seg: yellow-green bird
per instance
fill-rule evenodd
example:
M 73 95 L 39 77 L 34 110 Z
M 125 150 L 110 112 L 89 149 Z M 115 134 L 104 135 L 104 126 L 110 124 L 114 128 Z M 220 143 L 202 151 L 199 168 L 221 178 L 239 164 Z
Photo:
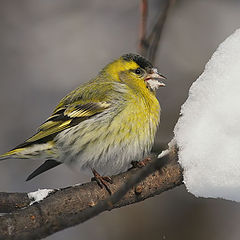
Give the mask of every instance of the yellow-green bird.
M 12 150 L 0 156 L 0 160 L 12 158 L 25 159 L 40 159 L 47 160 L 26 179 L 29 180 L 43 172 L 56 166 L 62 163 L 81 169 L 89 169 L 93 171 L 94 175 L 111 175 L 116 174 L 129 168 L 132 161 L 138 161 L 144 158 L 151 150 L 160 119 L 160 106 L 155 94 L 155 90 L 161 86 L 166 86 L 159 80 L 164 78 L 150 62 L 140 55 L 130 53 L 124 55 L 104 67 L 97 77 L 86 83 L 80 86 L 62 99 L 55 109 L 50 117 L 39 127 L 37 133 L 23 143 L 19 145 Z

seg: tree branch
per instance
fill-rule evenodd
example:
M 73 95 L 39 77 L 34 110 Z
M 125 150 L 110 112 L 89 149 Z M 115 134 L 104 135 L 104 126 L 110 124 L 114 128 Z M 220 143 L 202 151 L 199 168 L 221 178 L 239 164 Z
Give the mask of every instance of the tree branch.
M 157 21 L 153 28 L 153 29 L 147 41 L 151 42 L 151 44 L 149 44 L 149 48 L 147 57 L 148 57 L 154 64 L 157 51 L 162 33 L 166 20 L 171 8 L 175 2 L 175 0 L 167 0 L 167 2 L 164 9 L 162 14 L 159 16 Z
M 139 32 L 139 43 L 138 50 L 141 55 L 146 56 L 146 52 L 148 48 L 148 43 L 146 41 L 146 33 L 147 24 L 148 6 L 148 1 L 146 0 L 142 0 L 141 3 L 140 7 L 141 9 L 140 29 Z
M 147 0 L 142 0 L 141 5 L 141 11 L 140 30 L 139 51 L 139 53 L 147 58 L 153 63 L 155 62 L 155 59 L 158 47 L 162 33 L 163 28 L 165 24 L 166 20 L 171 8 L 174 4 L 176 0 L 167 0 L 167 1 L 162 12 L 161 11 L 156 22 L 149 36 L 147 36 L 146 25 L 147 25 L 148 5 L 148 4 Z
M 26 207 L 30 204 L 31 201 L 28 196 L 27 193 L 12 193 L 0 192 L 0 213 L 7 213 L 12 212 L 18 209 L 20 209 Z
M 159 159 L 156 158 L 145 167 L 141 169 L 132 169 L 126 172 L 113 177 L 113 184 L 110 185 L 110 189 L 114 193 L 109 199 L 109 194 L 105 189 L 101 189 L 95 182 L 91 182 L 77 186 L 74 186 L 62 189 L 56 191 L 40 202 L 29 206 L 30 201 L 26 201 L 27 193 L 15 193 L 14 197 L 19 200 L 17 206 L 14 202 L 12 209 L 16 209 L 20 206 L 25 206 L 25 208 L 12 213 L 0 217 L 0 239 L 40 239 L 56 232 L 83 222 L 95 216 L 104 211 L 109 210 L 138 202 L 154 196 L 182 184 L 182 171 L 177 161 L 177 157 L 176 153 L 171 152 Z M 5 209 L 11 205 L 13 195 L 9 193 L 9 199 L 5 194 L 5 202 L 1 201 L 0 210 Z M 161 167 L 161 170 L 154 171 L 154 169 Z M 21 202 L 21 197 L 26 200 Z M 132 188 L 136 183 L 140 184 Z M 147 177 L 142 181 L 140 180 L 144 177 Z

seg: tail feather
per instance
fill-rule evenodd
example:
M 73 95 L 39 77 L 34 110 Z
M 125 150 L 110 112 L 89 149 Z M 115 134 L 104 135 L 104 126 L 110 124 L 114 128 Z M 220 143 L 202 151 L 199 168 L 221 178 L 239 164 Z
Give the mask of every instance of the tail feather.
M 27 145 L 22 144 L 8 152 L 2 155 L 0 155 L 0 160 L 11 159 L 9 158 L 28 159 L 43 159 L 55 157 L 52 151 L 52 142 L 46 142 L 48 143 L 43 143 Z
M 28 181 L 40 174 L 44 172 L 61 164 L 62 163 L 55 160 L 52 160 L 48 158 L 55 158 L 56 156 L 53 151 L 52 148 L 53 144 L 52 142 L 40 143 L 29 143 L 25 142 L 25 143 L 19 145 L 15 148 L 1 155 L 0 156 L 0 161 L 3 160 L 14 158 L 23 159 L 47 159 L 41 166 L 37 168 L 34 172 L 30 174 L 26 180 L 27 181 Z
M 0 155 L 0 161 L 9 159 L 11 157 L 4 156 L 4 154 L 2 155 Z
M 0 156 L 0 161 L 12 158 L 17 158 L 17 153 L 21 152 L 23 150 L 21 149 L 15 149 L 13 150 L 12 150 L 1 155 Z
M 61 164 L 63 163 L 53 160 L 47 160 L 41 165 L 33 172 L 27 177 L 26 181 L 28 181 L 35 177 L 44 172 Z

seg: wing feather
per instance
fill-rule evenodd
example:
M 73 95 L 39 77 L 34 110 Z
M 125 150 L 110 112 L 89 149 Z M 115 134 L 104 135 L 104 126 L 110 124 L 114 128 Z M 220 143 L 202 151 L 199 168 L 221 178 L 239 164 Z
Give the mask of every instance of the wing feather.
M 57 111 L 44 122 L 39 128 L 37 133 L 26 141 L 27 142 L 31 143 L 39 141 L 43 142 L 40 140 L 42 139 L 52 135 L 53 139 L 55 135 L 60 132 L 66 129 L 74 126 L 85 120 L 90 118 L 96 115 L 101 113 L 110 107 L 111 104 L 106 102 L 90 102 L 92 103 L 82 104 L 78 104 L 67 106 L 64 107 L 66 108 L 61 107 L 61 110 Z M 49 138 L 48 141 L 50 140 Z
M 112 92 L 114 88 L 112 82 L 100 81 L 102 80 L 97 78 L 91 82 L 82 85 L 74 90 L 61 100 L 53 112 L 53 114 L 38 128 L 38 132 L 30 138 L 23 143 L 14 148 L 16 151 L 16 149 L 28 147 L 34 144 L 41 143 L 45 143 L 53 140 L 55 136 L 59 133 L 64 130 L 72 127 L 87 119 L 91 118 L 96 115 L 101 113 L 111 107 L 111 104 L 109 100 L 109 96 Z

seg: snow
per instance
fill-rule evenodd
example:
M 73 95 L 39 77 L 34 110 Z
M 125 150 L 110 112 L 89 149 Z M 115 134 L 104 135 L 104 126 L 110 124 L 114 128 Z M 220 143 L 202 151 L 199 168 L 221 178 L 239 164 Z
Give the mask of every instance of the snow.
M 157 80 L 151 80 L 153 79 L 147 81 L 147 82 L 152 90 L 155 91 L 156 90 L 161 86 L 165 86 L 165 84 L 161 82 L 160 82 Z
M 181 116 L 174 130 L 175 136 L 175 140 L 179 148 L 179 161 L 184 170 L 184 182 L 188 191 L 196 196 L 205 197 L 221 198 L 236 201 L 240 201 L 240 28 L 224 41 L 219 47 L 207 64 L 203 73 L 193 84 L 190 89 L 188 98 L 181 109 Z
M 165 79 L 166 78 L 157 72 L 159 71 L 155 68 L 152 68 L 153 73 L 151 73 L 151 78 L 147 80 L 147 83 L 152 90 L 154 91 L 158 89 L 160 87 L 162 87 L 166 85 L 162 82 L 157 80 L 161 79 Z
M 37 191 L 28 193 L 28 196 L 30 200 L 32 200 L 30 204 L 31 205 L 37 202 L 39 202 L 45 198 L 52 192 L 55 190 L 53 189 L 40 189 Z
M 169 154 L 169 149 L 162 151 L 158 156 L 158 158 L 162 158 L 168 154 Z

